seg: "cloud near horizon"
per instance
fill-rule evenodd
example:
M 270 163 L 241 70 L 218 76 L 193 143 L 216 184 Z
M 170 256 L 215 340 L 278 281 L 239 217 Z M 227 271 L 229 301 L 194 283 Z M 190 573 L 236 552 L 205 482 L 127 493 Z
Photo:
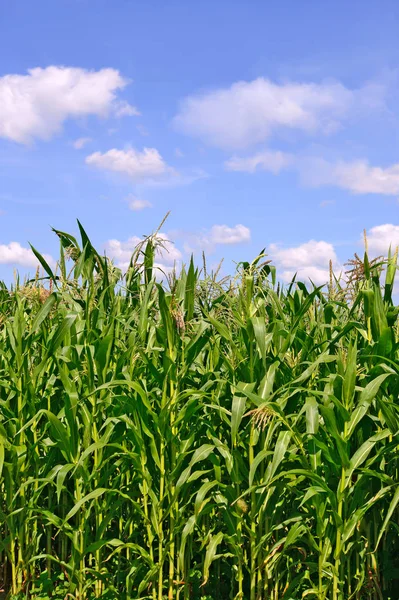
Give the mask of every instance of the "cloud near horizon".
M 166 274 L 172 271 L 175 267 L 180 265 L 182 260 L 182 254 L 166 233 L 159 232 L 157 238 L 161 243 L 156 250 L 154 265 L 154 269 L 159 272 L 158 275 Z M 142 243 L 143 239 L 137 236 L 131 236 L 127 241 L 122 241 L 115 239 L 109 240 L 105 246 L 107 254 L 114 262 L 116 266 L 120 268 L 124 271 L 128 269 L 132 255 L 136 249 L 138 245 Z
M 317 285 L 322 285 L 328 283 L 330 274 L 329 267 L 331 262 L 334 275 L 345 277 L 345 272 L 347 268 L 338 258 L 333 244 L 322 240 L 311 240 L 294 247 L 285 247 L 279 244 L 270 244 L 267 248 L 267 254 L 277 268 L 279 278 L 286 282 L 290 282 L 296 273 L 298 280 L 305 281 L 310 280 Z M 369 256 L 387 256 L 390 246 L 393 253 L 399 245 L 399 226 L 387 223 L 370 228 L 367 232 Z M 358 245 L 364 247 L 363 233 L 358 239 Z
M 184 248 L 187 253 L 193 253 L 197 251 L 203 251 L 211 253 L 215 250 L 216 246 L 229 245 L 234 245 L 251 242 L 251 232 L 249 228 L 241 224 L 236 225 L 231 227 L 225 224 L 220 225 L 213 225 L 209 230 L 205 230 L 199 233 L 193 232 L 179 232 L 179 236 L 184 239 Z
M 333 271 L 336 273 L 340 270 L 341 266 L 336 254 L 333 244 L 323 241 L 310 240 L 298 246 L 285 248 L 277 244 L 270 244 L 266 252 L 276 266 L 278 271 L 278 277 L 285 282 L 290 282 L 296 273 L 299 280 L 304 281 L 310 280 L 317 285 L 323 285 L 329 281 L 329 270 L 330 260 L 332 263 Z
M 30 248 L 23 247 L 19 242 L 14 241 L 7 244 L 0 244 L 0 264 L 9 265 L 16 265 L 26 267 L 33 267 L 35 268 L 40 265 L 38 260 Z M 43 254 L 44 258 L 50 265 L 54 265 L 55 263 L 54 259 L 49 254 Z
M 367 232 L 367 238 L 369 253 L 373 255 L 380 255 L 387 256 L 390 246 L 392 252 L 395 252 L 396 248 L 399 247 L 399 226 L 392 224 L 384 224 L 370 228 Z M 360 241 L 363 245 L 363 235 Z
M 267 246 L 266 253 L 277 268 L 278 279 L 287 283 L 296 275 L 298 280 L 306 282 L 310 280 L 317 285 L 328 284 L 330 260 L 336 276 L 344 276 L 345 267 L 338 257 L 334 245 L 324 240 L 310 240 L 295 246 L 285 246 L 279 243 L 272 243 Z M 163 244 L 156 249 L 155 266 L 159 277 L 171 272 L 176 265 L 179 269 L 184 261 L 183 253 L 174 243 L 173 238 L 182 239 L 185 254 L 203 250 L 211 255 L 216 246 L 233 245 L 249 242 L 252 236 L 249 227 L 239 224 L 231 227 L 226 225 L 214 225 L 208 230 L 200 233 L 186 232 L 159 233 L 158 238 Z M 372 227 L 367 232 L 368 247 L 370 256 L 387 256 L 389 248 L 394 252 L 399 245 L 399 225 L 387 223 Z M 40 264 L 31 250 L 15 241 L 8 244 L 0 244 L 0 264 L 36 268 Z M 132 254 L 143 238 L 133 236 L 124 241 L 112 239 L 105 244 L 106 253 L 123 271 L 128 268 Z M 43 254 L 51 266 L 56 264 L 52 256 Z M 358 237 L 358 245 L 364 247 L 363 234 Z

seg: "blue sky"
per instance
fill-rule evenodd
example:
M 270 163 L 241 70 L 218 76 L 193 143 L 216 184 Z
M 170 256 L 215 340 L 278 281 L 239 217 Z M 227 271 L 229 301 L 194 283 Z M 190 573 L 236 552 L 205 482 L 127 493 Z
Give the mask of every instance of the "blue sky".
M 325 281 L 330 258 L 337 271 L 355 251 L 362 252 L 362 230 L 367 229 L 371 254 L 384 254 L 390 244 L 399 245 L 399 45 L 399 4 L 395 1 L 282 1 L 274 3 L 257 0 L 182 1 L 126 0 L 18 0 L 0 4 L 0 275 L 9 282 L 14 270 L 35 272 L 28 241 L 55 261 L 59 247 L 50 226 L 74 233 L 78 217 L 96 245 L 123 267 L 138 237 L 151 232 L 169 209 L 171 214 L 162 231 L 171 252 L 158 258 L 166 269 L 205 249 L 210 266 L 225 258 L 224 272 L 234 271 L 233 261 L 253 259 L 264 246 L 278 267 L 281 277 L 287 281 L 295 272 L 318 283 Z

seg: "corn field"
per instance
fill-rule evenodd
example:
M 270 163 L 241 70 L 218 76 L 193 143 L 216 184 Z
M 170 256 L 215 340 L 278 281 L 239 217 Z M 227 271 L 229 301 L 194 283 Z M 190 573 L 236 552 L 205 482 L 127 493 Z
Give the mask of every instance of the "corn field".
M 57 229 L 61 255 L 54 271 L 34 248 L 44 276 L 0 288 L 0 584 L 4 598 L 27 599 L 270 600 L 397 600 L 399 596 L 399 461 L 399 347 L 397 313 L 392 296 L 398 253 L 377 261 L 355 258 L 345 284 L 332 276 L 326 289 L 296 282 L 281 287 L 273 265 L 261 254 L 251 263 L 239 263 L 235 277 L 223 279 L 191 263 L 158 283 L 153 263 L 159 242 L 155 233 L 137 247 L 126 275 L 96 251 L 80 224 L 81 241 Z

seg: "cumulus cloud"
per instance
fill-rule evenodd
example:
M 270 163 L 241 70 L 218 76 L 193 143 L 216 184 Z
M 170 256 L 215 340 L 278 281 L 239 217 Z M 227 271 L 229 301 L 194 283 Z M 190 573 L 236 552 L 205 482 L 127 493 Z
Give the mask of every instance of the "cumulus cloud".
M 85 148 L 83 147 L 92 141 L 93 140 L 89 137 L 83 137 L 76 139 L 73 143 L 73 147 L 76 149 L 80 149 Z
M 25 248 L 18 242 L 13 241 L 8 244 L 0 244 L 0 264 L 15 265 L 27 267 L 37 267 L 39 263 L 36 257 L 30 248 Z M 44 257 L 49 264 L 54 264 L 54 261 L 51 256 L 45 254 Z
M 386 256 L 390 246 L 393 252 L 399 244 L 399 226 L 392 224 L 384 224 L 378 226 L 372 227 L 367 233 L 368 246 L 369 252 L 373 255 L 381 255 Z
M 339 271 L 340 265 L 333 245 L 325 241 L 319 241 L 311 240 L 296 247 L 291 247 L 285 248 L 273 243 L 269 246 L 267 251 L 269 256 L 277 267 L 279 278 L 287 282 L 291 281 L 294 275 L 297 274 L 297 279 L 304 281 L 312 280 L 317 285 L 321 285 L 327 283 L 329 279 L 329 264 L 331 259 L 334 272 Z
M 226 225 L 214 225 L 211 229 L 208 237 L 212 243 L 217 244 L 237 244 L 250 241 L 250 229 L 242 224 L 239 224 L 233 227 L 230 227 Z
M 121 150 L 114 148 L 104 153 L 96 152 L 86 157 L 86 163 L 99 169 L 112 171 L 126 175 L 136 182 L 142 182 L 148 180 L 155 180 L 174 175 L 176 171 L 167 165 L 157 149 L 153 148 L 144 148 L 142 152 L 133 149 Z
M 160 276 L 164 273 L 168 273 L 172 271 L 175 266 L 181 265 L 182 256 L 181 252 L 174 244 L 166 233 L 159 232 L 157 236 L 158 241 L 162 243 L 157 247 L 154 264 L 154 268 L 159 271 Z M 114 239 L 110 240 L 106 243 L 106 251 L 108 256 L 113 259 L 116 265 L 123 270 L 127 270 L 129 266 L 132 255 L 137 247 L 143 240 L 136 236 L 132 236 L 127 241 L 122 241 Z
M 127 199 L 129 203 L 129 208 L 133 211 L 140 211 L 146 208 L 148 208 L 152 207 L 152 205 L 149 201 L 130 195 Z
M 365 108 L 378 108 L 384 104 L 384 86 L 370 83 L 360 90 L 352 90 L 337 82 L 308 83 L 290 82 L 279 84 L 262 77 L 251 81 L 239 81 L 228 87 L 187 97 L 182 102 L 178 113 L 174 120 L 175 126 L 182 132 L 199 138 L 209 144 L 226 149 L 240 149 L 265 141 L 279 129 L 297 129 L 307 133 L 321 132 L 327 134 L 335 130 L 346 117 L 356 108 L 357 112 Z
M 0 77 L 0 137 L 24 144 L 30 143 L 35 139 L 47 140 L 60 131 L 65 120 L 69 118 L 77 118 L 93 115 L 104 117 L 112 112 L 117 115 L 137 113 L 135 108 L 117 99 L 117 93 L 127 85 L 127 80 L 115 69 L 107 68 L 96 71 L 89 71 L 81 68 L 54 66 L 29 69 L 26 75 L 11 74 Z
M 173 186 L 188 185 L 199 179 L 207 177 L 207 175 L 202 169 L 194 169 L 180 172 L 167 164 L 157 149 L 145 147 L 142 152 L 134 149 L 121 150 L 114 148 L 104 153 L 96 152 L 86 157 L 86 163 L 99 169 L 116 172 L 126 176 L 136 183 L 154 186 Z
M 258 170 L 269 171 L 275 174 L 277 174 L 283 169 L 289 166 L 292 161 L 292 157 L 288 154 L 278 151 L 263 151 L 252 156 L 246 157 L 241 157 L 235 156 L 225 162 L 225 166 L 226 170 L 253 173 Z

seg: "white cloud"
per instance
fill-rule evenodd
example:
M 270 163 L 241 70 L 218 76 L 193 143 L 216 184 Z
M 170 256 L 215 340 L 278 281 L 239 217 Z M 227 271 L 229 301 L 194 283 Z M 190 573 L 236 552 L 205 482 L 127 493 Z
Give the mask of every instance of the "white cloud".
M 129 202 L 129 208 L 133 211 L 140 211 L 146 208 L 148 208 L 152 207 L 152 204 L 148 201 L 143 199 L 137 198 L 132 195 L 127 198 Z
M 237 244 L 250 241 L 251 236 L 249 228 L 241 224 L 239 224 L 233 227 L 230 227 L 226 225 L 215 225 L 211 228 L 209 236 L 211 243 L 216 244 Z
M 336 165 L 335 172 L 338 179 L 338 185 L 356 194 L 372 194 L 395 195 L 399 193 L 399 163 L 386 168 L 370 166 L 366 161 L 358 161 L 350 163 L 339 163 Z
M 173 168 L 170 168 L 166 176 L 146 181 L 146 185 L 152 186 L 173 187 L 189 185 L 199 180 L 207 178 L 208 174 L 204 170 L 200 168 L 196 168 L 188 169 L 184 171 L 177 171 Z
M 336 259 L 335 252 L 333 245 L 324 241 L 319 241 L 311 240 L 296 247 L 285 248 L 281 248 L 276 244 L 270 244 L 269 251 L 278 261 L 283 268 L 295 266 L 300 267 L 308 266 L 311 264 L 328 265 L 330 259 Z
M 168 165 L 160 154 L 156 148 L 144 148 L 141 152 L 134 149 L 121 150 L 114 148 L 104 153 L 96 152 L 86 157 L 86 163 L 100 169 L 111 171 L 123 174 L 129 177 L 133 182 L 153 186 L 177 186 L 190 184 L 197 180 L 208 176 L 202 169 L 192 169 L 185 172 L 180 172 Z
M 365 160 L 360 160 L 349 162 L 340 161 L 333 163 L 317 158 L 298 160 L 297 167 L 300 173 L 303 183 L 315 187 L 326 185 L 336 186 L 350 191 L 355 194 L 370 194 L 393 195 L 399 194 L 399 163 L 390 166 L 385 168 L 377 166 L 372 166 Z
M 114 148 L 104 153 L 96 152 L 86 157 L 86 163 L 100 169 L 114 171 L 129 176 L 133 181 L 140 182 L 151 180 L 158 180 L 176 174 L 174 170 L 166 164 L 159 152 L 154 148 L 145 148 L 140 152 L 134 149 L 120 150 Z
M 263 151 L 252 156 L 246 157 L 239 157 L 235 156 L 225 162 L 225 168 L 230 171 L 239 171 L 253 173 L 257 170 L 269 171 L 275 174 L 277 174 L 291 163 L 292 159 L 290 155 L 279 151 Z
M 128 84 L 116 69 L 107 68 L 96 71 L 89 71 L 81 68 L 51 66 L 44 68 L 29 69 L 27 75 L 11 74 L 0 77 L 0 136 L 26 145 L 36 139 L 49 139 L 62 129 L 63 122 L 69 118 L 79 118 L 91 115 L 106 117 L 110 112 L 127 111 L 126 105 L 117 101 L 116 94 Z
M 27 267 L 38 267 L 39 262 L 31 249 L 23 247 L 19 242 L 11 242 L 8 244 L 0 244 L 0 264 L 17 265 Z M 50 264 L 54 264 L 54 261 L 51 256 L 44 254 L 45 260 Z
M 372 255 L 380 255 L 387 256 L 390 245 L 393 253 L 398 245 L 399 247 L 399 226 L 391 224 L 384 224 L 378 226 L 372 227 L 367 233 L 368 248 Z M 362 238 L 362 244 L 363 242 L 363 236 Z
M 327 284 L 329 280 L 329 269 L 320 267 L 313 265 L 309 265 L 296 269 L 286 270 L 282 272 L 279 272 L 279 276 L 283 281 L 287 282 L 291 282 L 294 276 L 296 275 L 296 280 L 307 282 L 310 280 L 317 286 Z
M 280 128 L 298 129 L 308 133 L 322 132 L 329 133 L 335 130 L 343 119 L 356 109 L 357 114 L 363 109 L 374 109 L 383 105 L 384 87 L 370 83 L 360 90 L 351 90 L 338 82 L 309 83 L 291 82 L 278 84 L 264 78 L 259 78 L 250 82 L 242 81 L 235 83 L 229 87 L 187 97 L 182 101 L 179 112 L 174 120 L 174 124 L 180 131 L 199 138 L 209 144 L 224 148 L 243 148 L 265 141 Z
M 282 169 L 289 169 L 298 173 L 303 184 L 311 187 L 332 186 L 341 188 L 358 195 L 365 194 L 399 195 L 399 163 L 386 167 L 372 166 L 366 160 L 342 161 L 333 162 L 317 157 L 303 157 L 276 151 L 265 151 L 248 157 L 234 157 L 225 163 L 226 169 L 232 171 L 241 171 L 252 173 L 259 169 L 269 171 L 277 175 Z
M 129 104 L 128 102 L 124 101 L 117 101 L 119 102 L 115 102 L 114 109 L 114 113 L 116 117 L 120 118 L 126 116 L 140 116 L 141 113 L 139 112 L 137 108 Z
M 249 242 L 251 238 L 251 233 L 249 228 L 241 224 L 237 224 L 236 226 L 230 227 L 226 225 L 213 225 L 210 230 L 197 233 L 180 232 L 178 235 L 185 239 L 184 248 L 187 253 L 191 253 L 197 250 L 205 251 L 209 253 L 213 252 L 216 245 L 232 245 Z
M 296 272 L 298 280 L 308 281 L 310 279 L 317 285 L 321 285 L 329 281 L 329 262 L 332 261 L 334 272 L 336 272 L 340 269 L 340 265 L 334 249 L 333 245 L 324 241 L 319 241 L 311 240 L 296 247 L 283 248 L 276 244 L 271 244 L 267 251 L 269 256 L 277 267 L 277 271 L 278 277 L 287 282 L 291 281 Z
M 154 266 L 160 273 L 159 274 L 171 272 L 175 265 L 180 265 L 183 256 L 170 239 L 167 234 L 161 232 L 156 236 L 162 245 L 158 246 L 155 257 Z M 133 236 L 126 241 L 120 241 L 115 239 L 107 241 L 106 250 L 108 256 L 113 259 L 116 265 L 123 270 L 127 270 L 129 266 L 132 255 L 137 247 L 143 240 L 137 236 Z
M 83 137 L 76 139 L 73 143 L 73 147 L 76 149 L 81 149 L 86 145 L 92 141 L 92 138 L 88 137 Z
M 139 125 L 136 125 L 136 129 L 138 130 L 141 135 L 145 137 L 149 135 L 149 132 L 145 126 L 141 124 L 137 124 Z

